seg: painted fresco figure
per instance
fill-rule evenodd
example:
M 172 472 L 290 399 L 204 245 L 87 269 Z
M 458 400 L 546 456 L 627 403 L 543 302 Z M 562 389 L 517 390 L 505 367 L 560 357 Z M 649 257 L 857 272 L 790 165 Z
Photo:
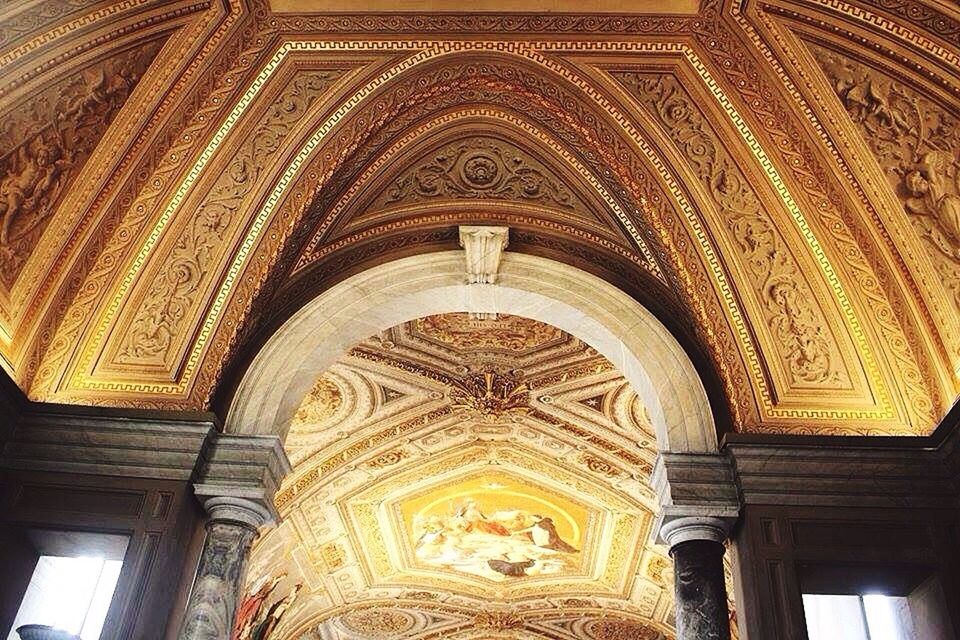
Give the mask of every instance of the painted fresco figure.
M 263 583 L 258 590 L 244 599 L 238 608 L 231 640 L 250 640 L 251 632 L 259 617 L 264 603 L 287 574 L 281 574 Z
M 281 619 L 285 613 L 293 603 L 303 585 L 299 583 L 294 586 L 289 594 L 284 598 L 273 604 L 269 609 L 250 636 L 250 640 L 269 640 L 273 632 L 279 624 Z
M 566 553 L 575 553 L 579 550 L 564 541 L 557 531 L 555 525 L 551 517 L 542 517 L 533 526 L 528 529 L 530 537 L 535 544 L 540 547 Z

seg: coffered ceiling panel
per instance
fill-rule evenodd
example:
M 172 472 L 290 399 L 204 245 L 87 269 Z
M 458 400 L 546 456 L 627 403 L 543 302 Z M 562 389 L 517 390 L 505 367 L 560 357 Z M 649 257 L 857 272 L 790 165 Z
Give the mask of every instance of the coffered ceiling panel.
M 276 498 L 284 523 L 258 540 L 251 558 L 248 589 L 258 589 L 260 582 L 282 575 L 281 590 L 305 585 L 284 623 L 284 636 L 345 638 L 512 637 L 605 638 L 628 629 L 648 639 L 672 638 L 671 569 L 664 549 L 650 543 L 655 501 L 649 479 L 656 453 L 643 407 L 625 379 L 585 343 L 551 326 L 514 316 L 479 319 L 463 313 L 426 317 L 395 327 L 359 344 L 319 378 L 300 406 L 286 444 L 295 468 Z

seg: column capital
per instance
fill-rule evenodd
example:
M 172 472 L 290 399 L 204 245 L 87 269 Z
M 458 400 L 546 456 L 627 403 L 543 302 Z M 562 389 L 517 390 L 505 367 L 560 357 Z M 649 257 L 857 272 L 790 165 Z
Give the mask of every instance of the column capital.
M 671 548 L 680 543 L 696 540 L 717 542 L 722 544 L 726 540 L 735 521 L 736 518 L 708 516 L 696 516 L 688 515 L 661 520 L 659 531 L 659 538 Z
M 256 526 L 273 522 L 279 518 L 273 502 L 274 496 L 283 478 L 290 470 L 290 464 L 278 438 L 271 436 L 238 436 L 226 434 L 216 434 L 211 439 L 202 456 L 202 463 L 196 475 L 194 493 L 204 504 L 212 520 L 217 517 L 214 513 L 232 513 L 232 517 L 225 519 L 237 522 L 260 521 Z
M 197 485 L 194 492 L 203 500 L 203 505 L 209 517 L 208 524 L 224 523 L 239 524 L 247 527 L 256 532 L 264 525 L 274 521 L 274 516 L 261 500 L 230 496 L 215 496 L 203 498 L 203 494 L 205 487 Z

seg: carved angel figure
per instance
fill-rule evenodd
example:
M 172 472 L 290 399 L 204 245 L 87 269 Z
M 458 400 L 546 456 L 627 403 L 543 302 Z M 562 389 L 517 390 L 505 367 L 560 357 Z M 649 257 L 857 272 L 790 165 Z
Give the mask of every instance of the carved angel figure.
M 953 158 L 945 151 L 932 151 L 923 155 L 920 160 L 904 177 L 904 185 L 909 195 L 905 202 L 907 209 L 914 214 L 932 217 L 941 234 L 934 234 L 933 239 L 940 249 L 952 258 L 960 258 L 960 173 Z
M 0 184 L 0 244 L 7 245 L 13 238 L 13 228 L 15 223 L 27 212 L 40 210 L 57 198 L 61 185 L 61 177 L 72 163 L 70 158 L 64 156 L 59 140 L 48 141 L 41 135 L 37 135 L 32 141 L 19 147 L 17 154 Z M 34 226 L 29 224 L 26 229 L 20 230 L 20 235 Z

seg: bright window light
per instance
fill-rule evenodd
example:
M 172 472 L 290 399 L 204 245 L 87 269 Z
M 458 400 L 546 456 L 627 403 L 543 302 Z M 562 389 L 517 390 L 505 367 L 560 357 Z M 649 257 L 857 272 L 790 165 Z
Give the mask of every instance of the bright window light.
M 122 561 L 91 557 L 40 556 L 7 640 L 20 640 L 16 628 L 28 624 L 48 625 L 79 636 L 84 640 L 98 640 L 120 572 Z
M 803 602 L 809 640 L 907 640 L 912 638 L 909 611 L 906 598 L 877 595 L 845 595 L 803 594 Z
M 873 640 L 868 637 L 859 596 L 803 594 L 803 602 L 809 640 Z
M 865 615 L 868 622 L 871 640 L 906 640 L 908 636 L 905 628 L 902 606 L 906 599 L 880 595 L 863 595 L 863 599 Z

